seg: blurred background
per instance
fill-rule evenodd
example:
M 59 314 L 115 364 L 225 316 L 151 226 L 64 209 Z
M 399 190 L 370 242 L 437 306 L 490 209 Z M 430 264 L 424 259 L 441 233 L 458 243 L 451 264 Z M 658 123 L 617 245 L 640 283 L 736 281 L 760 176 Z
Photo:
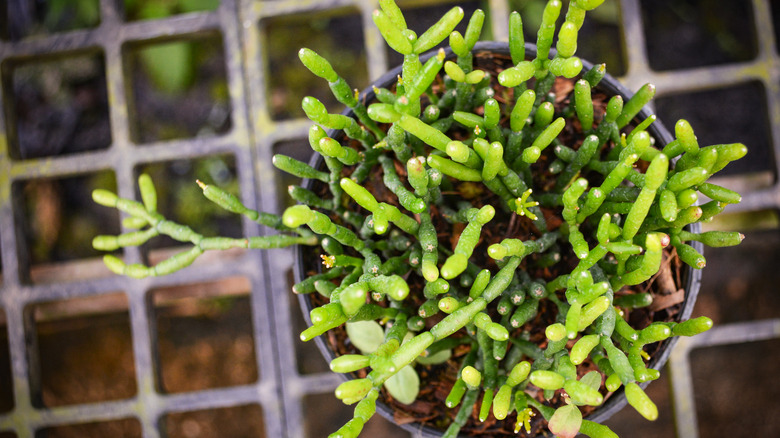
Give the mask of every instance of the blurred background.
M 310 154 L 300 100 L 309 94 L 320 98 L 333 113 L 342 111 L 324 83 L 301 67 L 296 52 L 306 46 L 325 56 L 353 87 L 361 89 L 402 59 L 385 46 L 370 19 L 375 0 L 7 0 L 0 5 L 0 378 L 0 437 L 325 437 L 351 417 L 352 409 L 337 402 L 331 392 L 339 382 L 313 344 L 301 344 L 297 334 L 306 326 L 290 289 L 292 253 L 284 250 L 206 254 L 194 267 L 167 277 L 133 281 L 111 275 L 90 245 L 93 235 L 126 232 L 116 211 L 94 205 L 89 194 L 97 187 L 140 199 L 134 184 L 139 173 L 149 173 L 158 184 L 161 213 L 206 235 L 260 235 L 270 231 L 224 212 L 203 200 L 196 178 L 238 194 L 249 207 L 278 212 L 288 204 L 285 187 L 295 181 L 271 167 L 270 155 L 281 152 L 305 161 Z M 748 146 L 749 156 L 725 170 L 716 183 L 741 191 L 744 199 L 707 228 L 744 231 L 747 239 L 737 248 L 708 249 L 702 287 L 693 316 L 710 315 L 717 327 L 706 336 L 680 343 L 664 373 L 647 390 L 660 409 L 660 419 L 649 424 L 629 407 L 607 422 L 622 437 L 762 437 L 780 434 L 780 383 L 775 366 L 780 360 L 780 191 L 777 180 L 780 145 L 780 0 L 608 0 L 585 20 L 577 55 L 601 63 L 633 90 L 649 81 L 658 86 L 654 109 L 667 126 L 683 116 L 692 123 L 701 144 L 741 142 Z M 419 1 L 398 0 L 411 28 L 420 32 L 457 4 L 469 14 L 479 7 L 489 15 L 481 38 L 506 40 L 508 12 L 520 10 L 526 29 L 537 29 L 544 0 Z M 181 249 L 174 241 L 159 239 L 144 246 L 116 252 L 130 262 L 154 263 Z M 375 415 L 363 435 L 394 438 L 415 436 Z

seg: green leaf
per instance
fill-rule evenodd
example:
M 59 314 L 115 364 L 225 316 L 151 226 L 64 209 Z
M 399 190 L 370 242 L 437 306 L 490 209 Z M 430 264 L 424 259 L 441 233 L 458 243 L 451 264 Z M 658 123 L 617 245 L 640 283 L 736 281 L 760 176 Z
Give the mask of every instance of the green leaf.
M 347 334 L 350 340 L 363 354 L 367 355 L 375 352 L 380 345 L 384 342 L 384 332 L 381 326 L 376 321 L 361 321 L 357 322 L 350 322 L 346 323 L 346 328 Z
M 186 12 L 209 11 L 216 10 L 219 6 L 219 0 L 179 0 L 179 7 L 182 12 Z
M 53 30 L 59 31 L 70 30 L 79 28 L 96 26 L 100 21 L 99 0 L 84 0 L 75 2 L 72 0 L 49 0 L 47 9 L 44 18 L 44 25 Z
M 164 18 L 172 15 L 172 5 L 164 2 L 158 3 L 146 3 L 142 6 L 138 12 L 139 18 L 143 20 Z
M 145 69 L 155 85 L 162 91 L 174 94 L 181 93 L 189 87 L 194 77 L 194 50 L 192 42 L 179 41 L 152 45 L 139 51 Z
M 144 47 L 139 51 L 141 60 L 147 73 L 157 87 L 162 91 L 175 94 L 182 92 L 190 85 L 194 76 L 193 45 L 189 42 L 171 42 Z M 138 17 L 144 20 L 170 17 L 174 12 L 174 5 L 166 2 L 145 3 L 138 12 Z
M 446 362 L 452 356 L 452 352 L 449 348 L 438 352 L 432 355 L 425 357 L 421 356 L 416 359 L 417 363 L 424 365 L 431 365 L 440 364 Z
M 582 414 L 576 406 L 572 405 L 566 405 L 557 409 L 550 420 L 548 426 L 550 431 L 560 438 L 574 438 L 579 431 L 582 420 Z
M 600 373 L 596 371 L 590 371 L 579 380 L 595 390 L 599 390 L 601 383 L 602 378 Z
M 407 365 L 394 375 L 387 380 L 384 385 L 392 397 L 401 403 L 406 404 L 410 404 L 414 402 L 419 392 L 419 388 L 420 380 L 415 370 L 411 365 Z
M 77 3 L 77 13 L 78 21 L 86 26 L 90 27 L 96 25 L 100 22 L 100 8 L 99 1 L 94 0 L 92 1 L 82 1 Z

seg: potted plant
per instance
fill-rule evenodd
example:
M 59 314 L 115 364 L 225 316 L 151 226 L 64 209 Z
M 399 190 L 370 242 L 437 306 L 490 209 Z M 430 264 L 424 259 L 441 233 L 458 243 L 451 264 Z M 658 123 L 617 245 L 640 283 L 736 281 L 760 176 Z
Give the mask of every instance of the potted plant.
M 626 402 L 652 421 L 658 412 L 641 387 L 656 378 L 675 336 L 692 336 L 712 327 L 706 317 L 688 320 L 704 263 L 700 243 L 716 246 L 737 245 L 744 236 L 735 232 L 701 232 L 698 222 L 707 221 L 741 196 L 706 179 L 747 152 L 743 144 L 699 146 L 691 126 L 684 119 L 675 124 L 673 137 L 644 109 L 655 89 L 646 85 L 632 96 L 605 74 L 604 65 L 591 66 L 574 56 L 583 15 L 604 0 L 572 0 L 552 50 L 561 1 L 548 1 L 535 47 L 524 44 L 520 15 L 511 14 L 509 44 L 477 44 L 485 14 L 477 10 L 463 35 L 453 30 L 464 14 L 455 7 L 419 37 L 407 29 L 401 11 L 392 0 L 383 0 L 372 17 L 389 46 L 404 55 L 403 65 L 358 97 L 325 59 L 305 48 L 298 54 L 306 67 L 325 80 L 349 112 L 331 115 L 315 98 L 304 98 L 303 108 L 313 123 L 308 138 L 317 155 L 311 165 L 277 154 L 273 165 L 306 180 L 289 191 L 299 203 L 278 216 L 247 209 L 238 199 L 216 187 L 198 182 L 207 198 L 225 208 L 280 231 L 278 235 L 240 239 L 205 237 L 156 213 L 155 189 L 147 176 L 139 178 L 143 204 L 100 190 L 93 193 L 97 202 L 130 213 L 132 225 L 146 229 L 117 236 L 97 236 L 93 246 L 105 250 L 142 243 L 160 233 L 194 245 L 191 249 L 153 266 L 127 265 L 111 254 L 104 259 L 114 272 L 134 277 L 165 274 L 187 266 L 205 250 L 237 247 L 265 249 L 297 245 L 297 281 L 292 291 L 305 296 L 312 325 L 300 335 L 305 342 L 330 331 L 331 369 L 353 375 L 335 390 L 337 398 L 355 406 L 355 417 L 333 435 L 355 437 L 380 405 L 380 410 L 423 402 L 434 413 L 427 421 L 447 437 L 503 429 L 533 436 L 545 427 L 560 437 L 615 435 L 599 422 Z M 423 54 L 449 37 L 450 49 Z M 698 206 L 699 193 L 711 200 Z

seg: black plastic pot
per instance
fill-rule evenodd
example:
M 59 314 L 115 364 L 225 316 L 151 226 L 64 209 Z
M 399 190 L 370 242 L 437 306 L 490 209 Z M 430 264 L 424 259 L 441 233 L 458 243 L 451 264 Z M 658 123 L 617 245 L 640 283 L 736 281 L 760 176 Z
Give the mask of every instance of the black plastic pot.
M 685 297 L 678 319 L 683 320 L 690 318 L 700 287 L 702 272 L 684 265 L 684 280 Z M 622 387 L 601 406 L 585 418 L 601 424 L 628 404 Z M 400 65 L 382 76 L 361 94 L 361 101 L 370 102 L 375 101 L 373 87 L 390 88 L 402 71 Z M 634 94 L 608 73 L 601 81 L 597 87 L 610 96 L 621 95 L 626 102 Z M 659 369 L 665 364 L 678 338 L 674 337 L 665 341 L 648 364 L 648 368 Z M 294 257 L 294 278 L 297 283 L 305 278 L 306 254 L 310 247 L 296 246 Z M 656 141 L 656 144 L 666 144 L 675 139 L 660 121 L 656 120 L 647 130 Z M 472 53 L 489 52 L 505 55 L 509 55 L 508 43 L 500 42 L 478 42 Z M 416 423 L 412 423 L 399 426 L 406 430 L 427 438 L 441 437 L 443 431 Z M 315 341 L 324 358 L 329 362 L 337 356 L 321 335 Z M 313 307 L 308 295 L 300 295 L 298 299 L 307 323 L 311 324 L 309 313 Z M 390 421 L 394 421 L 392 409 L 379 400 L 377 404 L 377 412 Z M 321 155 L 315 153 L 309 164 L 316 168 L 324 168 L 324 161 Z M 526 56 L 532 58 L 536 56 L 536 45 L 526 43 Z M 327 136 L 341 141 L 346 135 L 341 131 L 329 131 Z M 636 117 L 642 121 L 652 114 L 647 108 L 643 108 Z M 593 67 L 592 63 L 582 59 L 584 73 Z M 701 232 L 701 225 L 696 223 L 689 227 L 691 232 Z M 447 60 L 456 58 L 451 49 L 445 48 Z M 703 252 L 703 245 L 698 242 L 690 242 L 699 252 Z M 302 186 L 309 188 L 316 182 L 304 179 Z M 434 51 L 421 57 L 422 62 L 434 55 Z M 342 113 L 348 116 L 354 116 L 350 109 Z M 348 374 L 341 374 L 345 381 L 350 378 Z M 644 388 L 649 382 L 641 384 Z

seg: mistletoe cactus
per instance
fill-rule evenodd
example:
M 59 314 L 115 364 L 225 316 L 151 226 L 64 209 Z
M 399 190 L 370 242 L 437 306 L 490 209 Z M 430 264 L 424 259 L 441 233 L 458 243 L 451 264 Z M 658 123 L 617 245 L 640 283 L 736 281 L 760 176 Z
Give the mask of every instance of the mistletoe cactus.
M 710 220 L 728 205 L 741 201 L 738 193 L 707 182 L 712 175 L 747 153 L 744 144 L 700 146 L 690 124 L 683 119 L 674 124 L 674 140 L 663 145 L 648 132 L 656 117 L 636 117 L 656 92 L 650 83 L 625 102 L 620 95 L 608 96 L 598 87 L 605 74 L 604 64 L 585 70 L 576 55 L 577 36 L 586 13 L 604 0 L 571 0 L 560 27 L 561 0 L 548 0 L 538 33 L 535 56 L 527 56 L 520 14 L 510 15 L 508 55 L 491 67 L 483 67 L 474 51 L 486 15 L 477 9 L 463 34 L 453 30 L 465 14 L 456 6 L 420 36 L 408 29 L 402 13 L 393 0 L 380 0 L 372 19 L 390 47 L 404 56 L 401 73 L 392 87 L 374 87 L 371 102 L 356 94 L 326 60 L 307 48 L 298 54 L 309 71 L 327 81 L 335 97 L 351 110 L 351 116 L 330 113 L 319 100 L 307 96 L 301 105 L 313 124 L 307 139 L 323 163 L 318 168 L 279 154 L 272 161 L 277 168 L 310 181 L 307 186 L 290 186 L 289 193 L 299 204 L 285 210 L 281 216 L 253 211 L 219 188 L 198 182 L 209 201 L 280 232 L 275 235 L 237 239 L 201 236 L 186 226 L 168 221 L 157 212 L 154 188 L 147 176 L 140 177 L 142 204 L 99 189 L 94 201 L 130 214 L 126 225 L 144 229 L 116 236 L 98 236 L 93 246 L 105 250 L 140 244 L 160 233 L 192 244 L 192 248 L 153 267 L 126 264 L 109 254 L 105 262 L 115 272 L 133 277 L 167 274 L 188 265 L 206 250 L 237 247 L 265 249 L 308 244 L 311 265 L 323 264 L 292 288 L 296 294 L 315 294 L 323 304 L 310 310 L 311 325 L 300 336 L 305 342 L 343 325 L 354 349 L 330 362 L 333 371 L 364 376 L 346 381 L 335 390 L 336 397 L 355 406 L 354 418 L 331 436 L 356 437 L 373 413 L 384 386 L 387 398 L 409 405 L 419 396 L 419 367 L 445 363 L 458 370 L 444 405 L 457 411 L 445 420 L 445 437 L 455 437 L 470 418 L 513 421 L 515 433 L 530 433 L 537 413 L 546 420 L 551 433 L 571 438 L 579 432 L 595 438 L 615 436 L 607 427 L 582 418 L 622 386 L 629 404 L 650 421 L 659 413 L 640 385 L 660 377 L 647 363 L 654 344 L 673 336 L 691 336 L 709 329 L 712 323 L 706 316 L 676 323 L 671 317 L 632 326 L 629 315 L 652 304 L 653 294 L 640 286 L 658 274 L 664 260 L 676 257 L 696 270 L 706 263 L 693 241 L 717 247 L 738 244 L 744 236 L 735 232 L 694 232 L 689 225 Z M 426 58 L 423 53 L 448 39 L 453 59 L 441 50 Z

